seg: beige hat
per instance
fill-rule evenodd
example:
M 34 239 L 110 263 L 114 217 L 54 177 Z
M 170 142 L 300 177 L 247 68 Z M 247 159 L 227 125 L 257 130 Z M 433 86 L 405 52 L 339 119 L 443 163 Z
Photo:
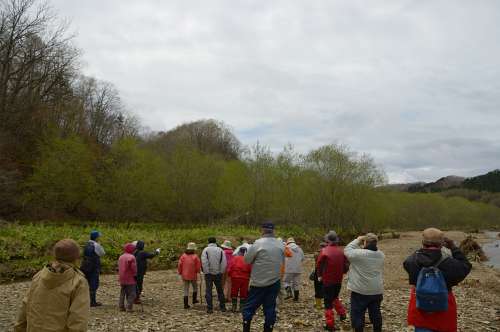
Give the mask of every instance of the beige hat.
M 291 238 L 288 238 L 286 243 L 288 244 L 292 243 L 296 243 L 293 237 L 289 237 Z
M 367 242 L 378 242 L 378 236 L 376 234 L 372 233 L 367 233 L 365 236 Z
M 76 262 L 80 257 L 80 249 L 78 245 L 74 240 L 70 239 L 64 239 L 57 242 L 54 247 L 54 255 L 56 260 L 61 262 L 72 263 Z
M 188 242 L 187 249 L 188 250 L 197 250 L 197 247 L 195 243 L 194 242 L 190 242 L 189 244 Z
M 227 249 L 232 249 L 232 245 L 231 241 L 227 240 L 224 240 L 223 244 L 221 246 L 222 248 Z

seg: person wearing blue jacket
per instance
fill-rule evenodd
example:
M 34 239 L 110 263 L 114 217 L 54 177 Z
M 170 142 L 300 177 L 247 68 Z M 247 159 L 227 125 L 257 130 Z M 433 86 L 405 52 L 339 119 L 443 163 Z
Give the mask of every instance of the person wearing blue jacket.
M 135 248 L 134 255 L 136 259 L 137 269 L 136 282 L 137 280 L 136 289 L 136 298 L 134 302 L 136 304 L 140 304 L 142 303 L 140 299 L 141 294 L 143 289 L 143 285 L 144 277 L 146 273 L 148 265 L 147 260 L 156 257 L 160 253 L 160 249 L 158 248 L 152 253 L 144 251 L 144 245 L 145 245 L 143 241 L 140 240 L 132 244 L 135 244 Z
M 99 287 L 99 276 L 101 269 L 101 262 L 100 258 L 106 254 L 103 248 L 98 242 L 98 240 L 101 235 L 99 231 L 93 230 L 90 234 L 90 240 L 86 244 L 84 248 L 82 261 L 80 269 L 84 274 L 86 278 L 89 285 L 90 299 L 90 306 L 93 307 L 101 306 L 102 304 L 96 300 L 96 294 Z

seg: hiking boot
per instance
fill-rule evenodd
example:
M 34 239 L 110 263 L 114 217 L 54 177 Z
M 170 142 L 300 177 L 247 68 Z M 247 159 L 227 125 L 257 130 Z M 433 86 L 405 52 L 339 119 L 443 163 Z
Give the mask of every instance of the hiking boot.
M 285 288 L 286 292 L 286 295 L 285 300 L 290 299 L 293 297 L 291 287 L 287 287 Z
M 102 306 L 102 303 L 98 302 L 93 302 L 95 303 L 91 303 L 90 306 L 91 307 L 97 307 Z
M 264 325 L 264 330 L 262 331 L 267 332 L 272 332 L 273 330 L 273 325 L 269 326 L 270 325 Z
M 295 290 L 294 292 L 294 296 L 293 300 L 294 302 L 298 302 L 299 300 L 299 290 Z
M 325 325 L 324 328 L 324 330 L 329 331 L 339 331 L 340 329 L 334 326 L 329 326 Z
M 193 298 L 192 303 L 193 305 L 199 303 L 198 299 L 197 298 L 197 292 L 193 292 Z
M 125 307 L 120 307 L 119 310 L 123 312 L 126 311 Z
M 346 320 L 347 318 L 347 316 L 345 315 L 340 315 L 340 321 L 342 321 L 342 322 Z
M 211 308 L 207 308 L 207 314 L 213 314 L 213 309 Z
M 243 332 L 250 332 L 251 330 L 251 322 L 249 321 L 244 321 L 243 324 Z
M 232 301 L 232 306 L 231 310 L 234 314 L 235 313 L 239 310 L 237 310 L 237 305 L 238 301 L 237 298 L 233 298 Z
M 220 306 L 220 311 L 222 312 L 226 312 L 227 311 L 225 306 L 223 305 L 224 306 Z
M 189 309 L 190 307 L 188 303 L 189 303 L 189 301 L 188 296 L 184 296 L 183 301 L 184 299 L 184 309 Z
M 134 304 L 142 304 L 142 302 L 140 298 L 140 296 L 137 296 L 134 301 Z

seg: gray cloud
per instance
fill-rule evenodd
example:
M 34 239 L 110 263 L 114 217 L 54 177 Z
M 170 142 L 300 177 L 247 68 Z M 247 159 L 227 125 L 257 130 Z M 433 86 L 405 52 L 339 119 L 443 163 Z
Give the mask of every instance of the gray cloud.
M 119 88 L 129 108 L 141 118 L 143 123 L 154 130 L 167 130 L 183 122 L 204 118 L 216 118 L 229 124 L 246 145 L 258 140 L 276 151 L 289 141 L 301 152 L 332 142 L 346 143 L 355 151 L 371 154 L 386 170 L 391 181 L 431 180 L 449 174 L 471 176 L 500 166 L 500 115 L 500 44 L 497 39 L 500 26 L 500 2 L 492 0 L 478 2 L 445 0 L 417 1 L 390 0 L 373 2 L 347 0 L 341 1 L 159 1 L 88 0 L 83 2 L 52 0 L 52 5 L 60 14 L 73 22 L 72 26 L 78 33 L 75 44 L 84 49 L 85 73 L 113 82 Z

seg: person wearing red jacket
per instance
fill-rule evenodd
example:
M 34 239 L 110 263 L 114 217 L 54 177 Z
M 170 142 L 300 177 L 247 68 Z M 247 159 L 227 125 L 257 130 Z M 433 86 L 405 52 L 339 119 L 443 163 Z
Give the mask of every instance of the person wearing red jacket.
M 231 290 L 232 311 L 237 313 L 237 307 L 238 293 L 240 298 L 240 310 L 242 310 L 248 296 L 248 291 L 250 275 L 251 275 L 252 265 L 245 263 L 244 258 L 247 248 L 242 247 L 239 251 L 238 256 L 233 257 L 231 264 L 228 271 L 228 276 L 232 279 Z
M 191 284 L 193 291 L 193 297 L 192 301 L 193 305 L 198 303 L 197 294 L 197 289 L 198 285 L 197 283 L 198 275 L 201 270 L 201 262 L 199 257 L 195 253 L 197 248 L 195 243 L 191 242 L 187 245 L 185 253 L 180 257 L 178 265 L 178 273 L 181 277 L 183 281 L 184 289 L 184 309 L 189 309 L 189 288 Z
M 347 259 L 344 254 L 343 250 L 338 247 L 339 239 L 335 231 L 331 231 L 324 237 L 328 244 L 326 247 L 321 250 L 317 260 L 317 268 L 318 278 L 323 284 L 326 330 L 331 331 L 335 331 L 335 322 L 333 308 L 339 315 L 341 320 L 346 320 L 346 310 L 342 304 L 338 297 L 340 292 L 343 276 L 347 269 L 348 263 Z
M 134 301 L 136 297 L 136 279 L 135 279 L 137 272 L 136 258 L 133 254 L 135 248 L 134 244 L 128 243 L 124 246 L 124 252 L 119 258 L 118 264 L 119 272 L 119 280 L 121 287 L 119 302 L 119 306 L 121 311 L 132 311 Z M 125 298 L 127 300 L 127 304 L 125 307 Z

